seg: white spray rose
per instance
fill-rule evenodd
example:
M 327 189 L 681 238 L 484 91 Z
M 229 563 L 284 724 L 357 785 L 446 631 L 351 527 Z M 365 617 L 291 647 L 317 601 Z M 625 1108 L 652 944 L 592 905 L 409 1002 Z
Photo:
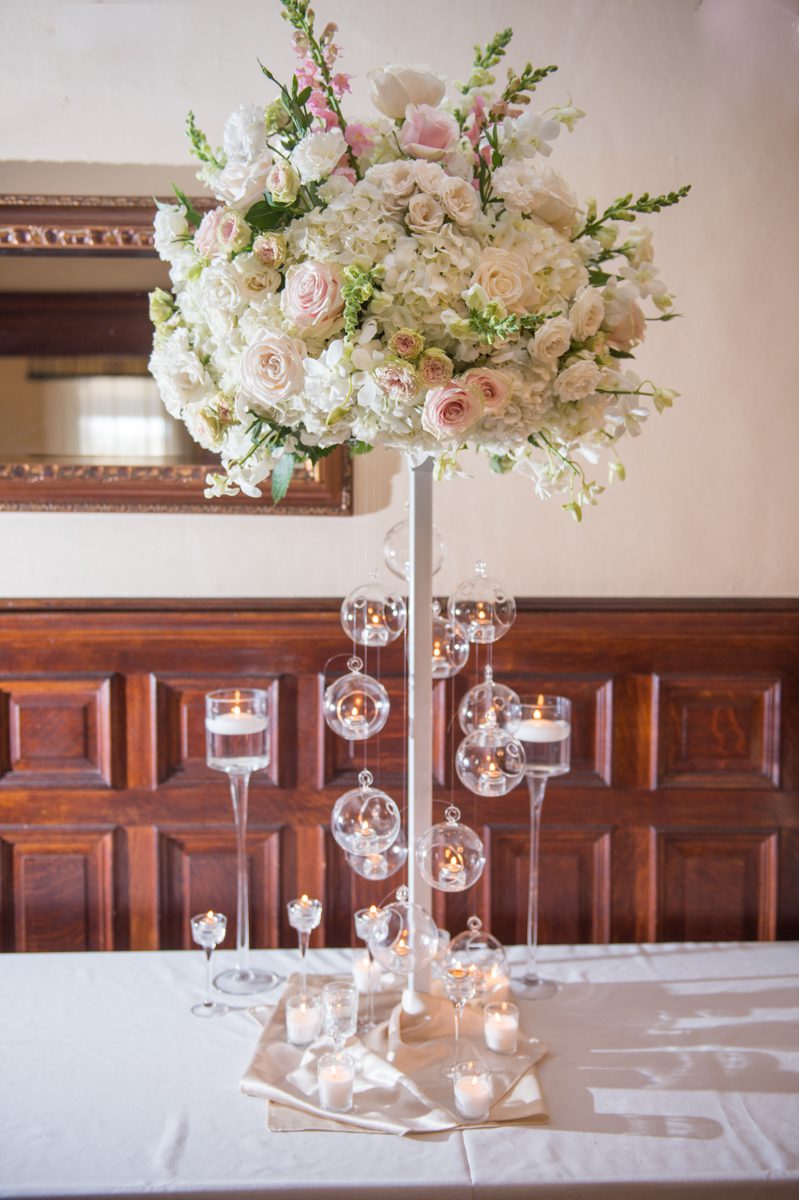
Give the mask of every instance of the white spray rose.
M 446 177 L 440 191 L 440 198 L 444 209 L 448 216 L 460 226 L 468 226 L 475 221 L 480 211 L 478 196 L 471 184 L 465 180 L 455 177 Z
M 557 316 L 545 321 L 537 331 L 530 344 L 530 352 L 537 359 L 546 364 L 552 364 L 568 350 L 572 339 L 572 325 L 570 320 L 562 316 Z
M 590 396 L 599 384 L 600 372 L 595 362 L 591 359 L 585 359 L 576 361 L 564 369 L 556 378 L 554 384 L 555 393 L 565 402 L 572 402 Z
M 394 120 L 402 120 L 408 105 L 428 104 L 435 107 L 442 101 L 445 91 L 445 83 L 436 75 L 424 69 L 390 65 L 383 69 L 373 70 L 367 73 L 371 88 L 373 102 L 378 110 L 386 116 Z
M 577 293 L 569 315 L 572 323 L 575 338 L 579 341 L 583 341 L 597 333 L 603 321 L 605 309 L 604 303 L 601 293 L 596 289 L 590 286 L 584 286 Z
M 418 193 L 410 199 L 407 210 L 406 221 L 408 228 L 417 233 L 426 233 L 435 232 L 440 229 L 444 218 L 444 211 L 441 204 L 432 196 L 425 193 Z

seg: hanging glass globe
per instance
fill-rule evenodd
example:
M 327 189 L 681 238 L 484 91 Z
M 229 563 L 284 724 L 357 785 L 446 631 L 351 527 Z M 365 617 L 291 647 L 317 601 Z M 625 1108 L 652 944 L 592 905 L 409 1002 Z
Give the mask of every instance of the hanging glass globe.
M 461 628 L 454 623 L 441 616 L 440 603 L 435 599 L 433 606 L 432 634 L 433 638 L 432 655 L 432 673 L 434 679 L 450 678 L 459 672 L 466 664 L 469 654 L 469 643 Z
M 410 581 L 411 571 L 409 540 L 410 532 L 408 518 L 390 528 L 385 537 L 383 547 L 384 560 L 389 570 L 399 578 Z M 432 525 L 432 575 L 438 574 L 443 564 L 445 553 L 445 547 L 440 531 Z
M 475 575 L 461 583 L 450 596 L 448 604 L 448 617 L 462 627 L 469 641 L 476 643 L 492 643 L 498 640 L 509 630 L 515 619 L 516 607 L 514 597 L 498 582 L 488 577 L 486 563 L 479 560 L 475 566 Z
M 356 855 L 378 854 L 388 849 L 397 837 L 401 824 L 400 812 L 394 800 L 381 790 L 372 787 L 373 779 L 372 773 L 365 769 L 359 775 L 359 786 L 339 797 L 334 806 L 331 821 L 331 829 L 336 842 L 348 853 Z
M 356 588 L 347 595 L 341 606 L 341 623 L 345 633 L 357 644 L 369 646 L 383 646 L 395 640 L 404 631 L 406 624 L 406 606 L 403 598 L 391 592 L 374 578 L 367 583 Z
M 506 795 L 520 782 L 524 774 L 525 756 L 523 747 L 508 734 L 497 726 L 493 712 L 489 712 L 485 724 L 467 736 L 461 743 L 456 754 L 456 771 L 460 780 L 469 790 L 478 795 L 488 797 L 498 797 Z
M 461 892 L 472 886 L 482 875 L 486 860 L 482 841 L 472 829 L 460 823 L 460 812 L 454 805 L 446 809 L 444 822 L 433 825 L 416 841 L 415 856 L 419 871 L 425 881 L 437 889 L 446 892 Z
M 478 994 L 493 990 L 504 982 L 507 986 L 507 954 L 499 940 L 483 928 L 479 917 L 471 916 L 467 922 L 467 930 L 453 938 L 449 947 L 450 957 L 466 968 L 472 968 L 475 974 Z
M 369 933 L 368 945 L 376 961 L 387 970 L 395 974 L 407 975 L 429 963 L 438 950 L 438 930 L 432 916 L 421 906 L 410 902 L 408 888 L 403 886 L 397 889 L 395 901 L 381 908 L 379 917 L 372 922 Z
M 386 850 L 378 853 L 357 854 L 346 852 L 345 857 L 348 866 L 358 875 L 368 880 L 383 880 L 393 875 L 404 866 L 408 856 L 408 848 L 404 832 L 401 828 L 395 840 Z
M 363 662 L 355 656 L 348 663 L 350 673 L 333 682 L 324 692 L 323 713 L 326 724 L 333 732 L 350 741 L 364 741 L 382 730 L 388 719 L 390 708 L 388 693 L 380 682 L 362 672 Z
M 519 695 L 507 686 L 494 682 L 492 666 L 486 665 L 484 672 L 484 682 L 475 685 L 466 694 L 459 705 L 458 716 L 461 727 L 466 734 L 472 733 L 486 723 L 489 712 L 493 712 L 497 725 L 506 732 L 513 734 L 518 730 L 521 720 L 521 705 Z

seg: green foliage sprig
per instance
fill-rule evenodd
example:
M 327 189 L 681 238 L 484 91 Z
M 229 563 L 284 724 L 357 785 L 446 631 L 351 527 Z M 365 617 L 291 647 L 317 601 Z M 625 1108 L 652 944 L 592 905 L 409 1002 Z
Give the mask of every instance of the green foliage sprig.
M 675 205 L 691 191 L 690 183 L 663 195 L 652 197 L 646 191 L 634 202 L 632 192 L 617 199 L 605 209 L 601 216 L 596 215 L 595 205 L 590 208 L 586 225 L 570 240 L 575 241 L 584 236 L 593 236 L 606 222 L 619 221 L 631 222 L 635 220 L 635 214 L 658 213 L 663 209 Z
M 187 133 L 193 155 L 201 161 L 212 165 L 221 170 L 224 166 L 224 155 L 220 147 L 214 152 L 205 134 L 197 126 L 194 113 L 190 110 L 187 116 Z
M 358 327 L 362 310 L 371 299 L 376 289 L 376 284 L 381 274 L 379 267 L 372 267 L 365 270 L 352 263 L 344 272 L 344 281 L 341 292 L 344 303 L 344 326 L 347 339 L 352 339 Z
M 528 104 L 530 98 L 529 94 L 533 93 L 541 81 L 559 69 L 555 64 L 540 68 L 533 68 L 531 63 L 527 63 L 520 74 L 516 74 L 512 70 L 508 70 L 508 81 L 502 95 L 502 100 L 509 104 Z
M 532 333 L 547 320 L 560 314 L 560 310 L 551 313 L 533 314 L 507 314 L 500 305 L 490 304 L 482 309 L 470 309 L 469 327 L 484 342 L 491 346 L 498 342 L 503 342 L 524 332 Z

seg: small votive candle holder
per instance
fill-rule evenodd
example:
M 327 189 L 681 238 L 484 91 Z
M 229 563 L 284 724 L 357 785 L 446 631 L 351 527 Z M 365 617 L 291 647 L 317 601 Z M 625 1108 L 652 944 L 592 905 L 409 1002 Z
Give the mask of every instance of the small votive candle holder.
M 299 898 L 289 901 L 287 907 L 289 925 L 300 933 L 310 933 L 320 924 L 323 906 L 320 900 L 309 898 L 306 894 Z
M 484 1037 L 487 1048 L 498 1054 L 516 1054 L 519 1029 L 519 1008 L 511 1002 L 504 1001 L 486 1005 L 484 1009 Z
M 322 1017 L 320 1000 L 317 996 L 305 995 L 294 995 L 287 999 L 285 1007 L 286 1034 L 289 1044 L 301 1046 L 307 1045 L 319 1035 Z
M 456 1107 L 459 1114 L 470 1120 L 484 1120 L 488 1117 L 491 1103 L 491 1079 L 489 1070 L 481 1063 L 473 1060 L 468 1060 L 456 1065 L 453 1076 L 453 1087 Z
M 364 955 L 354 960 L 352 967 L 352 974 L 354 982 L 359 994 L 368 994 L 370 987 L 370 978 L 373 991 L 381 991 L 382 977 L 382 969 L 379 964 L 371 960 L 368 955 Z
M 348 1112 L 352 1107 L 355 1064 L 351 1056 L 344 1054 L 325 1054 L 318 1060 L 317 1073 L 320 1106 L 334 1112 Z

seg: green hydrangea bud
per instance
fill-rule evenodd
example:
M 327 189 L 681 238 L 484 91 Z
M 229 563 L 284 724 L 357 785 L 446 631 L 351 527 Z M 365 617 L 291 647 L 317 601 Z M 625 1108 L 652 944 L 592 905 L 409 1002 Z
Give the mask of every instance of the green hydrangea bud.
M 289 124 L 290 120 L 289 115 L 280 99 L 276 99 L 265 107 L 265 123 L 267 135 L 274 133 L 283 129 Z
M 163 324 L 172 316 L 174 309 L 173 297 L 163 289 L 157 287 L 149 296 L 149 314 L 151 322 L 156 326 Z

